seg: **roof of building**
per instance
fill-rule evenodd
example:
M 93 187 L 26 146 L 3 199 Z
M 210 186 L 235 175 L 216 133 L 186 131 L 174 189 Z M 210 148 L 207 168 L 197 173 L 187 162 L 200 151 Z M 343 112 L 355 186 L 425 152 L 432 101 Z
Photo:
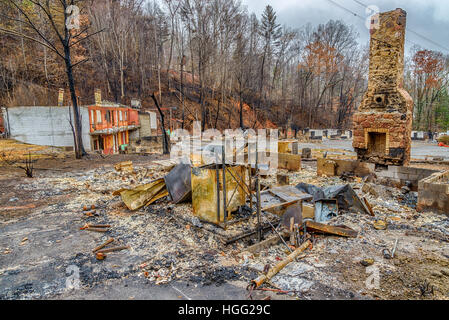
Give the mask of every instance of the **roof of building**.
M 89 106 L 107 107 L 126 108 L 130 108 L 129 106 L 114 102 L 108 101 L 102 101 L 101 104 L 94 104 Z

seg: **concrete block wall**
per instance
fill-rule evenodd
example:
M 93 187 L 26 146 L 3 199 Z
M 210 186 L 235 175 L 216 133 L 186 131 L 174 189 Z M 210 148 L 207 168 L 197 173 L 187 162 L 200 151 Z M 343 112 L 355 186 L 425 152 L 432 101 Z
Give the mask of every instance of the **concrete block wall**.
M 376 169 L 376 165 L 372 163 L 348 160 L 323 159 L 319 158 L 317 162 L 317 172 L 318 176 L 340 176 L 346 173 L 352 173 L 360 177 L 364 177 L 370 175 L 371 173 L 375 174 L 382 184 L 393 185 L 399 187 L 410 183 L 410 186 L 413 191 L 418 191 L 419 182 L 426 178 L 439 171 L 418 168 L 394 166 L 388 166 L 388 169 L 380 170 Z
M 7 126 L 6 120 L 7 118 L 6 108 L 2 107 L 0 109 L 0 134 L 2 131 L 6 132 L 8 131 Z
M 26 143 L 45 146 L 66 147 L 74 147 L 73 133 L 69 122 L 70 118 L 69 112 L 72 112 L 70 107 L 32 106 L 26 106 L 22 107 L 12 107 L 8 109 L 9 123 L 11 138 Z M 86 151 L 91 151 L 89 116 L 88 109 L 84 107 L 80 107 L 80 112 L 82 127 L 83 144 Z
M 418 168 L 407 167 L 393 166 L 388 166 L 388 170 L 384 170 L 376 172 L 376 175 L 379 177 L 391 178 L 406 181 L 419 181 L 428 177 L 436 172 L 435 170 L 430 170 Z
M 436 211 L 443 214 L 449 215 L 449 171 L 436 173 L 427 178 L 420 181 L 419 184 L 418 201 L 418 205 L 417 209 L 421 212 L 428 211 Z
M 376 176 L 381 179 L 389 180 L 395 182 L 399 186 L 405 185 L 410 182 L 410 186 L 413 191 L 418 191 L 420 181 L 427 178 L 438 171 L 425 169 L 408 167 L 392 166 L 388 166 L 388 170 L 379 170 L 375 172 Z

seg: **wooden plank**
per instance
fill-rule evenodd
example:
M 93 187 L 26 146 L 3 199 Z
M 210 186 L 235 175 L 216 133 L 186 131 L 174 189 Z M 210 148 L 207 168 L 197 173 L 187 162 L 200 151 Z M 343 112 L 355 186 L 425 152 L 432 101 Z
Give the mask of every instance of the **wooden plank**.
M 278 236 L 274 236 L 261 242 L 253 245 L 247 248 L 245 251 L 247 251 L 251 253 L 256 253 L 261 251 L 272 246 L 279 244 L 281 241 L 281 240 Z
M 260 194 L 263 196 L 263 202 L 266 203 L 268 202 L 270 205 L 263 207 L 261 211 L 266 211 L 278 215 L 282 215 L 288 207 L 295 204 L 299 202 L 311 200 L 314 198 L 311 195 L 304 193 L 292 186 L 285 186 L 281 187 L 276 187 L 265 191 Z M 277 203 L 270 204 L 274 202 Z
M 258 232 L 258 230 L 254 230 L 234 237 L 229 239 L 224 239 L 223 241 L 225 245 L 229 245 L 238 241 L 255 236 Z M 273 228 L 269 225 L 264 225 L 266 226 L 262 226 L 262 233 Z
M 315 232 L 320 233 L 345 237 L 355 238 L 358 236 L 358 232 L 352 229 L 348 228 L 339 227 L 331 226 L 311 221 L 306 221 L 306 224 L 307 230 L 311 230 Z
M 270 210 L 279 209 L 286 209 L 290 206 L 297 203 L 297 202 L 302 201 L 299 199 L 294 200 L 289 202 L 284 202 L 272 205 L 262 208 L 262 211 L 266 211 L 270 212 Z
M 367 210 L 368 210 L 369 214 L 374 217 L 375 215 L 374 211 L 371 205 L 365 197 L 363 197 L 363 200 Z

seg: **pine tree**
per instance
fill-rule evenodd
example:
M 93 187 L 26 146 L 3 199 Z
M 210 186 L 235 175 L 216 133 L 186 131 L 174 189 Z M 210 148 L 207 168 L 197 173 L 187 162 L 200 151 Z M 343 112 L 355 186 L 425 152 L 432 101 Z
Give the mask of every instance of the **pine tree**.
M 271 59 L 275 49 L 279 46 L 279 40 L 282 35 L 282 30 L 280 24 L 277 23 L 277 17 L 275 12 L 273 8 L 269 5 L 267 5 L 262 15 L 260 34 L 263 39 L 264 43 L 264 47 L 260 73 L 261 71 L 259 94 L 259 99 L 263 99 L 262 98 L 262 93 L 264 89 L 265 75 L 266 69 L 271 70 Z M 266 93 L 263 98 L 266 99 Z

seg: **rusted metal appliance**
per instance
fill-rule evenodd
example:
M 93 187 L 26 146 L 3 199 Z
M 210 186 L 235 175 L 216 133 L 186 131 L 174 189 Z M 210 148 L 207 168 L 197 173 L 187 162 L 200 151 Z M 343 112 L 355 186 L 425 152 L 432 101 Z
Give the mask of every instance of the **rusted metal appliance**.
M 191 182 L 192 184 L 192 194 L 193 214 L 203 221 L 215 224 L 220 225 L 232 219 L 231 213 L 236 211 L 242 206 L 246 204 L 246 194 L 249 192 L 246 184 L 246 175 L 247 169 L 243 166 L 223 166 L 223 164 L 214 164 L 205 166 L 192 168 Z

